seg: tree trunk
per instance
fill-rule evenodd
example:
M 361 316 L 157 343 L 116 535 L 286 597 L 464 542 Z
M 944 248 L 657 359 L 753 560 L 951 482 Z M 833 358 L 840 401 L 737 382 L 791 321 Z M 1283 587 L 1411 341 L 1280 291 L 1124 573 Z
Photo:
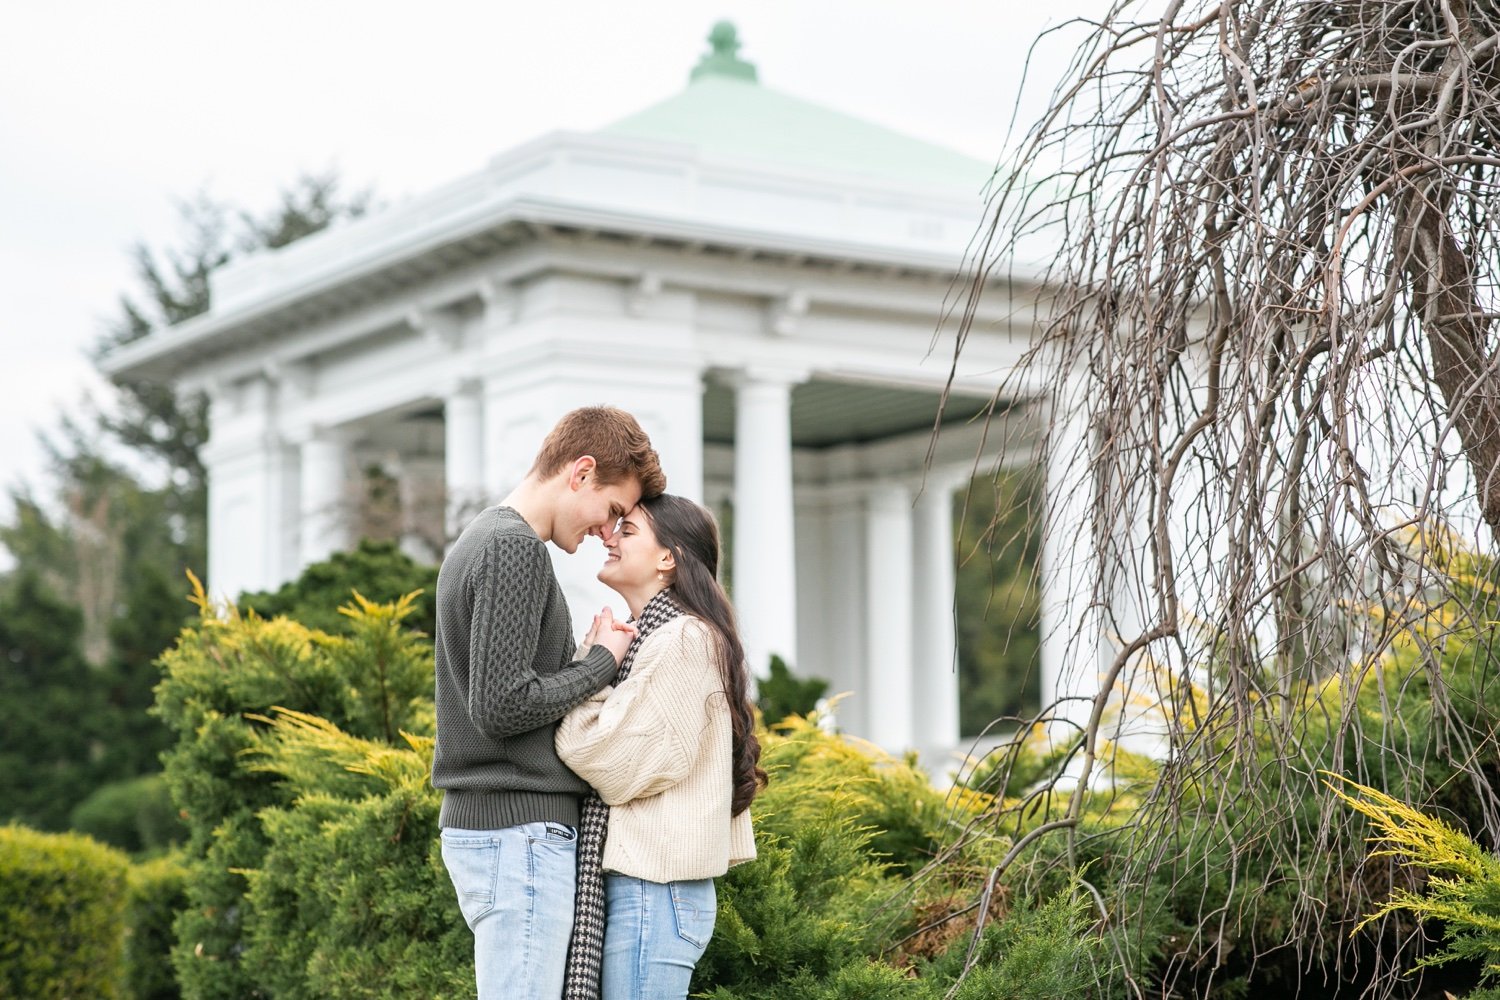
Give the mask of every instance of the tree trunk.
M 1411 284 L 1413 305 L 1430 349 L 1433 364 L 1431 375 L 1442 396 L 1472 468 L 1482 516 L 1496 538 L 1500 541 L 1500 366 L 1500 359 L 1487 343 L 1489 320 L 1478 297 L 1473 263 L 1457 240 L 1443 212 L 1428 191 L 1418 190 L 1404 195 L 1400 208 L 1404 249 L 1403 268 Z

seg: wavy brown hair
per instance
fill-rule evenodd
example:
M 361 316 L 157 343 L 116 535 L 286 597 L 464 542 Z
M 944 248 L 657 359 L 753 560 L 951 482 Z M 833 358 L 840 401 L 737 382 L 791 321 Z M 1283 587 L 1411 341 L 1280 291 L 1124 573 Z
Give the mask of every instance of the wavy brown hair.
M 530 472 L 549 477 L 577 458 L 587 455 L 596 459 L 596 479 L 600 485 L 617 483 L 627 478 L 634 478 L 640 483 L 643 496 L 655 496 L 666 488 L 665 476 L 660 467 L 658 454 L 652 446 L 648 436 L 634 416 L 616 407 L 590 406 L 573 410 L 563 416 L 548 434 L 536 456 Z
M 672 589 L 677 605 L 707 623 L 715 635 L 720 673 L 732 723 L 732 784 L 731 817 L 745 810 L 768 780 L 765 771 L 758 766 L 761 750 L 754 726 L 754 710 L 748 694 L 749 678 L 744 649 L 738 634 L 735 612 L 717 578 L 721 550 L 717 522 L 706 508 L 684 497 L 664 493 L 651 498 L 643 498 L 638 506 L 650 519 L 658 543 L 672 551 L 677 567 Z

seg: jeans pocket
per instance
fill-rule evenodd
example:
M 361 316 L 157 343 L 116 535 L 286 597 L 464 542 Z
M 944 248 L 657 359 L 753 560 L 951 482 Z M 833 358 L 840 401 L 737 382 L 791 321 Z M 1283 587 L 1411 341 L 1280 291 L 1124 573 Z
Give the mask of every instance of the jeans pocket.
M 470 929 L 495 906 L 501 852 L 499 839 L 493 837 L 451 836 L 445 831 L 441 838 L 441 852 L 455 889 L 462 914 Z
M 714 881 L 709 879 L 686 882 L 670 882 L 672 909 L 678 935 L 685 941 L 700 949 L 705 949 L 712 934 L 716 918 L 716 895 Z

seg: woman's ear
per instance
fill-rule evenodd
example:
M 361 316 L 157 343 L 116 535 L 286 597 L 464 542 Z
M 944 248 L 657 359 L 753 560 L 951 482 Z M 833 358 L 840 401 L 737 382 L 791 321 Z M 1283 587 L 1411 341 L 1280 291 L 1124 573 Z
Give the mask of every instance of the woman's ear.
M 663 573 L 674 571 L 676 567 L 674 555 L 670 549 L 663 549 L 663 553 L 659 559 L 658 564 L 658 571 Z

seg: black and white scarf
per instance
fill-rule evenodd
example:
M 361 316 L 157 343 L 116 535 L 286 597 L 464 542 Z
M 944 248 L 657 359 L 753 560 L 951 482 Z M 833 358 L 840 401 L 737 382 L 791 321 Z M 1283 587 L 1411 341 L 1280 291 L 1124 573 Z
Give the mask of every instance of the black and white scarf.
M 577 876 L 574 925 L 567 956 L 563 1000 L 599 1000 L 606 914 L 602 856 L 608 829 L 609 808 L 593 791 L 583 799 L 577 845 Z M 684 612 L 673 601 L 670 588 L 660 592 L 648 602 L 636 622 L 637 632 L 622 660 L 614 681 L 615 686 L 620 684 L 629 676 L 640 646 L 653 631 Z

